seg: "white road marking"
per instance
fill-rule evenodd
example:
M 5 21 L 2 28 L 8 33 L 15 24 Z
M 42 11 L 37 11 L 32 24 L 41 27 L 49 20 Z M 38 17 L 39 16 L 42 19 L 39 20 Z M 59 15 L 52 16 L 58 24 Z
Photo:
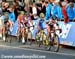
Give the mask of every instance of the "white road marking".
M 6 48 L 6 47 L 10 49 L 13 49 L 11 48 L 16 49 L 20 49 L 32 51 L 45 53 L 49 53 L 52 54 L 50 53 L 54 54 L 67 56 L 75 57 L 75 54 L 71 54 L 58 52 L 47 51 L 35 49 L 31 49 L 18 47 L 7 46 L 5 45 L 0 45 L 0 47 Z

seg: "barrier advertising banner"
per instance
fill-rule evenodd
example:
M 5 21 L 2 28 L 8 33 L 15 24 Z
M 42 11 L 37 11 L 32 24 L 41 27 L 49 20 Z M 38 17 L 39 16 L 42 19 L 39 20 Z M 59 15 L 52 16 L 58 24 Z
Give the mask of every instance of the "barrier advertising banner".
M 63 23 L 65 22 L 59 22 L 60 26 L 61 30 L 62 28 L 62 33 L 60 35 L 59 33 L 60 43 L 61 44 L 72 46 L 75 46 L 75 22 L 70 22 L 66 24 Z

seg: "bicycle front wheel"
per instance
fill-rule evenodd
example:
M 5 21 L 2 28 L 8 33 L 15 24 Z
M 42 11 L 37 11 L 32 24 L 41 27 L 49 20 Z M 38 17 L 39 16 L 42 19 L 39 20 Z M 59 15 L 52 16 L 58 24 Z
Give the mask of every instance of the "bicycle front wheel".
M 51 47 L 54 52 L 58 52 L 59 50 L 59 37 L 56 35 L 52 41 L 52 46 Z

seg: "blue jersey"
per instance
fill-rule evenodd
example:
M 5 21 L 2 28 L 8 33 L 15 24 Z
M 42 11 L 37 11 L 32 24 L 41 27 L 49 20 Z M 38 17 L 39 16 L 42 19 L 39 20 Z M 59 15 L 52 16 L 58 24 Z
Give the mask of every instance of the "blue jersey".
M 42 20 L 39 20 L 39 25 L 42 30 L 43 28 L 43 26 L 44 20 L 40 19 Z

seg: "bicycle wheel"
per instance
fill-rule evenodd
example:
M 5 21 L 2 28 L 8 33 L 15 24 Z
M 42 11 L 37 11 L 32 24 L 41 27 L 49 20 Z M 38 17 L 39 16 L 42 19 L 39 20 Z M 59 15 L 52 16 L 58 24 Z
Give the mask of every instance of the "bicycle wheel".
M 16 39 L 17 37 L 17 42 L 21 42 L 22 36 L 21 30 L 18 29 L 17 32 L 17 36 Z
M 29 31 L 26 35 L 25 40 L 27 36 L 27 43 L 30 45 L 32 45 L 32 33 L 30 32 Z
M 46 50 L 49 51 L 51 50 L 51 38 L 50 36 L 47 40 L 46 45 L 47 43 L 46 47 L 47 45 Z
M 10 30 L 5 30 L 7 31 L 3 34 L 2 32 L 2 39 L 6 42 L 10 42 L 11 44 L 11 40 L 10 35 L 11 34 Z
M 2 33 L 2 40 L 5 42 L 7 42 L 6 35 Z
M 10 44 L 12 39 L 11 37 L 11 33 L 10 30 L 7 30 L 6 37 L 7 40 Z
M 39 39 L 39 48 L 41 46 L 43 42 L 42 41 L 42 36 L 40 36 Z
M 59 38 L 56 34 L 55 37 L 52 39 L 51 44 L 51 48 L 54 52 L 58 52 L 59 50 Z
M 18 36 L 17 37 L 17 42 L 21 42 L 21 40 L 22 36 L 20 35 Z
M 39 40 L 40 42 L 39 38 L 40 40 L 39 33 L 36 33 L 36 37 L 35 37 L 37 45 L 38 43 L 39 45 Z

